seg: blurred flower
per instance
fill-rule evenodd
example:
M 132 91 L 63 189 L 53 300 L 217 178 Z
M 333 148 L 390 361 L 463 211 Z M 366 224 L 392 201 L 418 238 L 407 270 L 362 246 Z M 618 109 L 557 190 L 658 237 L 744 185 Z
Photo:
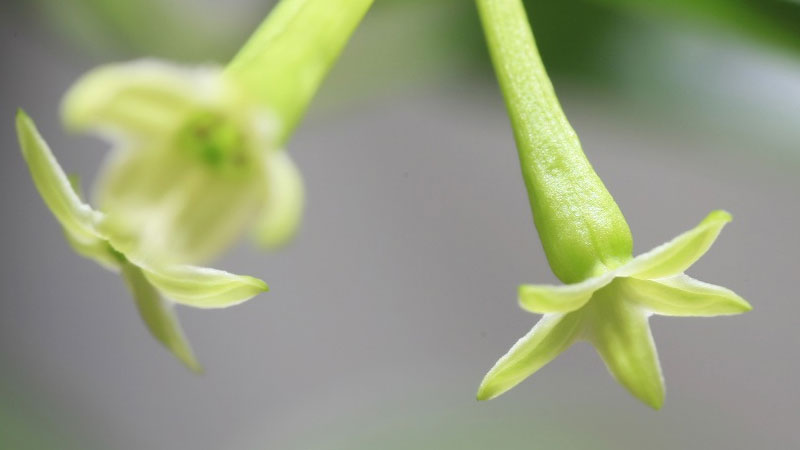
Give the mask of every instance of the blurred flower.
M 63 227 L 75 251 L 108 267 L 122 272 L 152 333 L 189 367 L 198 367 L 164 296 L 180 303 L 203 308 L 226 307 L 243 301 L 266 289 L 263 281 L 188 265 L 216 257 L 247 227 L 252 225 L 257 242 L 268 248 L 284 244 L 296 232 L 303 210 L 303 185 L 298 171 L 282 148 L 327 73 L 374 0 L 281 0 L 225 69 L 210 67 L 183 68 L 169 63 L 148 60 L 97 68 L 78 81 L 64 98 L 62 114 L 67 127 L 77 130 L 92 130 L 111 139 L 116 148 L 101 173 L 95 192 L 99 212 L 82 203 L 28 117 L 20 112 L 17 123 L 21 144 L 37 188 Z
M 186 265 L 166 264 L 142 254 L 110 224 L 106 215 L 93 209 L 81 199 L 29 117 L 24 112 L 18 111 L 16 125 L 21 147 L 33 180 L 43 199 L 63 228 L 67 240 L 76 252 L 110 269 L 121 273 L 132 292 L 140 314 L 153 336 L 191 369 L 199 371 L 199 366 L 174 314 L 171 301 L 199 308 L 220 308 L 243 302 L 266 290 L 267 286 L 263 281 L 247 276 L 240 276 L 217 270 Z
M 220 253 L 249 225 L 256 223 L 256 234 L 263 245 L 276 246 L 288 240 L 296 230 L 302 214 L 303 190 L 299 172 L 286 153 L 275 145 L 276 122 L 264 108 L 254 103 L 215 67 L 185 68 L 162 62 L 146 60 L 97 68 L 77 82 L 64 98 L 63 117 L 68 127 L 75 130 L 93 130 L 111 139 L 117 147 L 101 173 L 95 192 L 97 204 L 120 231 L 136 237 L 143 253 L 178 262 L 206 261 Z

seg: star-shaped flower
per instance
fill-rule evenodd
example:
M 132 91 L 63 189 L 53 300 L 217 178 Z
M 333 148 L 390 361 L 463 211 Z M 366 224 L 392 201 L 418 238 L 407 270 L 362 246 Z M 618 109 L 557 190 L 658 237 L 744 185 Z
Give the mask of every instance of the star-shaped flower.
M 483 380 L 478 393 L 479 400 L 491 399 L 510 389 L 551 361 L 577 340 L 586 340 L 593 344 L 613 376 L 635 396 L 653 408 L 660 409 L 664 400 L 664 385 L 660 365 L 648 322 L 652 314 L 671 316 L 711 316 L 737 314 L 751 310 L 751 305 L 729 289 L 698 281 L 683 273 L 707 251 L 731 216 L 726 211 L 713 211 L 695 228 L 658 247 L 606 272 L 578 283 L 563 285 L 522 285 L 519 289 L 519 304 L 525 310 L 544 315 L 532 330 L 522 338 L 500 359 Z
M 300 222 L 303 208 L 303 187 L 299 172 L 286 153 L 277 146 L 275 138 L 278 125 L 267 110 L 248 96 L 220 67 L 183 67 L 151 59 L 107 66 L 93 70 L 76 83 L 66 95 L 62 108 L 64 120 L 70 129 L 93 131 L 112 140 L 116 148 L 100 174 L 95 193 L 96 202 L 120 233 L 135 235 L 142 254 L 177 262 L 209 261 L 230 245 L 246 227 L 253 225 L 258 242 L 268 247 L 280 245 L 293 236 Z
M 268 285 L 254 277 L 240 276 L 218 270 L 187 265 L 167 263 L 140 252 L 135 240 L 119 231 L 104 213 L 94 210 L 82 200 L 29 117 L 24 112 L 18 111 L 16 124 L 23 155 L 28 165 L 33 180 L 43 199 L 62 227 L 66 238 L 76 252 L 114 271 L 121 273 L 132 292 L 140 314 L 153 336 L 190 368 L 197 371 L 201 369 L 181 329 L 173 310 L 173 302 L 200 308 L 222 308 L 243 302 L 266 290 Z

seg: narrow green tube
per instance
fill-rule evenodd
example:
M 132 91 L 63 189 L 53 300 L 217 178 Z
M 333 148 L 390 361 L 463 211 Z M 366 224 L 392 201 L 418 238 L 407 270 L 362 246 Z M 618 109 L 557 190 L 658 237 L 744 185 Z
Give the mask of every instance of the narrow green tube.
M 374 0 L 282 0 L 260 26 L 226 68 L 226 73 L 245 85 L 247 92 L 255 96 L 257 101 L 270 108 L 280 121 L 279 144 L 283 145 L 303 116 L 313 96 L 361 20 L 372 4 Z
M 565 283 L 579 282 L 631 259 L 632 237 L 628 226 L 619 208 L 583 153 L 578 137 L 564 115 L 542 62 L 521 0 L 476 0 L 492 60 L 514 132 L 522 170 L 536 226 L 549 263 L 555 275 Z

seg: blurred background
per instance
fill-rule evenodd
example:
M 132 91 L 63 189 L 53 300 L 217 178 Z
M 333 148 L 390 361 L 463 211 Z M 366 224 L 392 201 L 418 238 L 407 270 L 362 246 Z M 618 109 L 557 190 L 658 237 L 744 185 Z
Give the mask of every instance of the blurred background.
M 591 347 L 581 342 L 508 394 L 485 404 L 473 400 L 479 382 L 491 365 L 538 320 L 515 305 L 517 284 L 554 281 L 533 228 L 509 125 L 491 70 L 473 4 L 464 0 L 378 0 L 320 93 L 289 147 L 306 179 L 309 203 L 303 228 L 292 247 L 267 255 L 243 242 L 215 266 L 264 278 L 273 290 L 241 306 L 221 311 L 179 310 L 184 327 L 207 373 L 193 376 L 148 335 L 120 278 L 73 254 L 33 186 L 16 142 L 12 116 L 23 106 L 37 122 L 66 170 L 90 180 L 108 149 L 101 141 L 65 134 L 57 118 L 60 96 L 76 78 L 96 64 L 152 56 L 187 62 L 227 61 L 272 6 L 271 1 L 153 0 L 5 0 L 0 6 L 0 201 L 3 259 L 0 275 L 0 449 L 209 449 L 351 450 L 370 449 L 799 449 L 800 301 L 797 294 L 800 207 L 800 3 L 784 0 L 541 0 L 527 2 L 539 45 L 563 103 L 590 159 L 628 217 L 639 254 L 693 226 L 711 209 L 726 208 L 736 217 L 706 257 L 689 271 L 695 277 L 734 289 L 752 303 L 755 311 L 738 317 L 708 319 L 654 318 L 652 323 L 669 392 L 664 410 L 655 413 L 635 400 L 613 381 Z

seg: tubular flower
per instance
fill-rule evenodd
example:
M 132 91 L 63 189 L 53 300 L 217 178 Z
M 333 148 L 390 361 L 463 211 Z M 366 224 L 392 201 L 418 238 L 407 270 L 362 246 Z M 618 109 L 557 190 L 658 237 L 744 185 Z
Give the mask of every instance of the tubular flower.
M 492 399 L 510 389 L 551 361 L 577 340 L 584 339 L 593 344 L 613 376 L 635 396 L 653 408 L 660 409 L 664 400 L 663 378 L 648 321 L 652 314 L 675 316 L 710 316 L 736 314 L 752 309 L 746 301 L 728 289 L 698 281 L 683 273 L 707 251 L 731 216 L 725 211 L 714 211 L 696 227 L 667 243 L 637 257 L 632 257 L 633 240 L 624 216 L 583 153 L 579 140 L 564 115 L 538 53 L 521 0 L 476 0 L 495 69 L 514 130 L 522 169 L 536 227 L 553 273 L 566 285 L 522 285 L 519 290 L 519 304 L 524 310 L 544 315 L 528 334 L 519 340 L 495 365 L 485 377 L 478 391 L 478 400 Z
M 63 117 L 68 127 L 77 130 L 93 130 L 111 138 L 117 146 L 100 175 L 95 193 L 97 205 L 124 234 L 136 235 L 144 253 L 179 262 L 207 261 L 229 246 L 245 227 L 255 221 L 256 235 L 264 245 L 279 245 L 292 236 L 300 221 L 303 201 L 303 189 L 299 172 L 286 153 L 278 148 L 275 141 L 276 123 L 267 110 L 248 100 L 244 93 L 216 67 L 184 68 L 161 62 L 147 60 L 98 68 L 79 80 L 67 94 L 63 106 Z
M 147 60 L 98 68 L 80 79 L 66 95 L 61 109 L 65 124 L 73 130 L 89 130 L 111 139 L 116 148 L 101 173 L 95 192 L 97 204 L 121 234 L 131 235 L 145 253 L 164 260 L 192 263 L 212 259 L 229 246 L 248 226 L 253 227 L 256 240 L 267 249 L 282 245 L 294 235 L 301 221 L 304 199 L 301 175 L 283 148 L 317 90 L 373 0 L 281 0 L 226 67 L 181 67 L 170 63 Z
M 217 270 L 186 265 L 166 264 L 140 254 L 127 237 L 119 235 L 113 226 L 109 226 L 108 217 L 83 202 L 31 120 L 23 111 L 17 113 L 17 130 L 23 155 L 28 164 L 33 181 L 46 204 L 62 226 L 66 239 L 77 253 L 95 261 L 104 267 L 121 273 L 132 292 L 139 312 L 153 336 L 189 367 L 196 371 L 200 368 L 173 312 L 172 302 L 200 308 L 221 308 L 240 303 L 268 289 L 263 281 L 247 276 L 240 276 Z
M 30 119 L 20 111 L 16 123 L 22 150 L 38 191 L 63 227 L 66 237 L 76 252 L 122 274 L 133 293 L 140 313 L 151 333 L 190 368 L 199 368 L 172 310 L 172 302 L 203 308 L 218 308 L 240 303 L 267 289 L 263 281 L 190 265 L 214 258 L 249 226 L 260 244 L 268 249 L 283 244 L 295 234 L 302 216 L 304 197 L 300 173 L 282 148 L 301 119 L 311 99 L 373 0 L 281 0 L 227 67 L 182 67 L 169 63 L 150 60 L 101 67 L 85 75 L 66 93 L 62 106 L 63 121 L 72 130 L 93 131 L 111 140 L 115 148 L 100 174 L 94 194 L 97 211 L 84 202 L 75 191 Z

